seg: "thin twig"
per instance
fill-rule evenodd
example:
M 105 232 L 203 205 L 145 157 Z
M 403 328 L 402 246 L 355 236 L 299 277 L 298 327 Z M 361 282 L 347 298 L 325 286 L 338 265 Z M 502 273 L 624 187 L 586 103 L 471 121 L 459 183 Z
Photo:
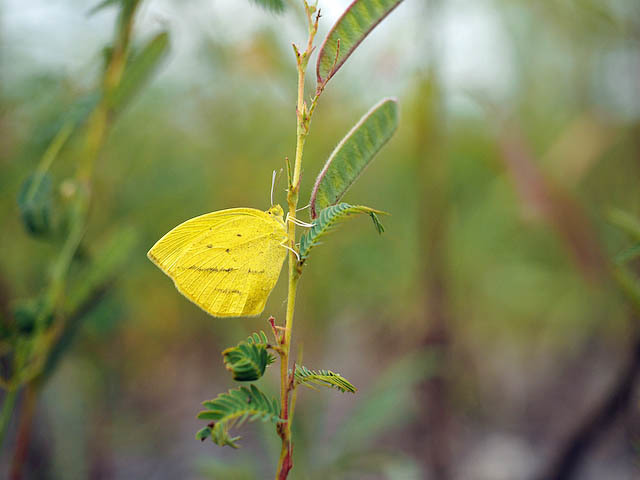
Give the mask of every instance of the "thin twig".
M 563 445 L 558 449 L 558 453 L 550 462 L 537 479 L 542 480 L 568 480 L 575 477 L 580 466 L 589 451 L 630 405 L 633 397 L 633 393 L 640 377 L 640 332 L 638 332 L 632 344 L 627 360 L 622 367 L 616 381 L 612 384 L 612 388 L 607 392 L 597 406 L 587 414 L 584 418 L 567 437 Z M 633 322 L 637 324 L 637 318 L 633 318 Z

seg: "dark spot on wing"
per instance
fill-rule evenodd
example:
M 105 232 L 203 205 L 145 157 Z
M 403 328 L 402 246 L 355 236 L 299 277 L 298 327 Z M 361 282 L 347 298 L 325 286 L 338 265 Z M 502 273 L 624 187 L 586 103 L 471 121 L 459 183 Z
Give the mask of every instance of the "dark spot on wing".
M 201 267 L 200 267 L 196 265 L 193 265 L 188 267 L 185 269 L 191 270 L 207 272 L 223 272 L 227 273 L 238 270 L 235 268 L 229 267 L 229 268 L 207 267 L 209 268 Z
M 211 248 L 214 246 L 212 244 L 208 244 L 207 247 L 207 248 Z
M 265 272 L 265 270 L 255 270 L 249 269 L 248 272 L 248 274 L 264 274 Z
M 227 294 L 242 294 L 242 292 L 236 289 L 229 289 L 215 288 L 214 291 L 215 291 Z
M 237 237 L 241 237 L 242 235 L 238 233 L 237 236 Z
M 225 252 L 229 253 L 230 251 L 230 249 L 228 248 L 224 250 L 226 251 Z

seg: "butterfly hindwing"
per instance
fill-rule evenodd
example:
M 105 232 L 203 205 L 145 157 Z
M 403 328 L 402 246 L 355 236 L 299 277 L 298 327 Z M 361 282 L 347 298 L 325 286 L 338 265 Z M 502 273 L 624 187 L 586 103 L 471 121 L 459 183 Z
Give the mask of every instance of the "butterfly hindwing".
M 148 255 L 174 282 L 179 291 L 210 314 L 223 317 L 256 315 L 262 312 L 267 299 L 277 280 L 287 252 L 282 245 L 287 237 L 282 217 L 254 209 L 240 208 L 210 213 L 187 221 L 172 230 L 154 245 Z

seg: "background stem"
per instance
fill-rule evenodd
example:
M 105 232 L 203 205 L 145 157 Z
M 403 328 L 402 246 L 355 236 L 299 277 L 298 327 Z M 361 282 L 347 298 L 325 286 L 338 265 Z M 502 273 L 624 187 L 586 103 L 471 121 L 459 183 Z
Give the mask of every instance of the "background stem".
M 23 400 L 21 404 L 21 410 L 17 436 L 13 459 L 11 468 L 10 477 L 11 480 L 20 480 L 23 476 L 23 469 L 28 453 L 31 434 L 31 431 L 37 396 L 37 388 L 32 382 L 25 387 Z
M 11 419 L 15 404 L 18 392 L 17 389 L 7 390 L 0 415 L 0 449 L 2 448 L 3 442 L 8 429 L 9 424 Z

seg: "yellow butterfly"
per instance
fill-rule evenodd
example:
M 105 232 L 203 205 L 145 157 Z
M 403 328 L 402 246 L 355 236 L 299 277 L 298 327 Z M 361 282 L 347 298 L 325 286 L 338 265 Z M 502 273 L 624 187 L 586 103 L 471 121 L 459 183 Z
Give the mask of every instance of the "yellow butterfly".
M 174 281 L 176 288 L 191 301 L 213 316 L 222 317 L 255 316 L 263 311 L 268 297 L 278 279 L 287 251 L 286 245 L 287 233 L 282 209 L 278 204 L 265 211 L 249 208 L 235 208 L 213 212 L 187 220 L 164 235 L 149 251 L 147 256 Z

